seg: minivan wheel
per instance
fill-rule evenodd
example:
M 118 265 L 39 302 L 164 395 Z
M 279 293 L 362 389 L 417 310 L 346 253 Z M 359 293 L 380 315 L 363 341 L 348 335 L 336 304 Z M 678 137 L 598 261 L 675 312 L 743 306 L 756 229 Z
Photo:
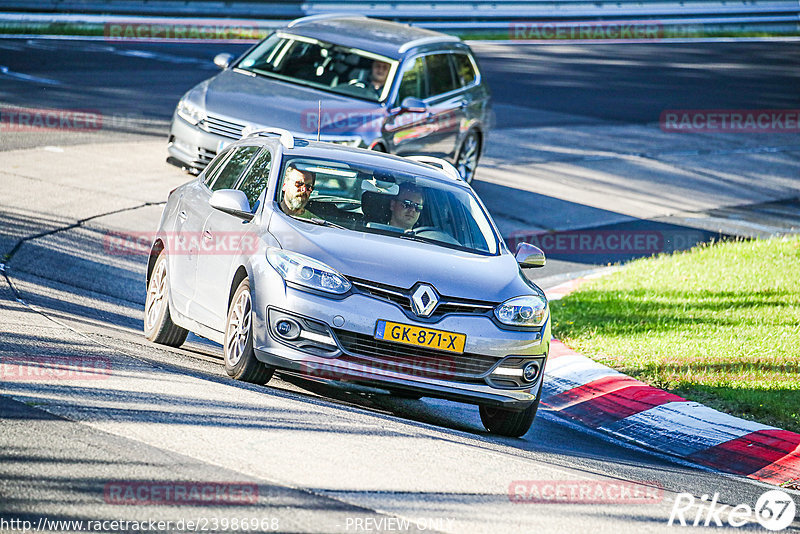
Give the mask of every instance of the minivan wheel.
M 490 406 L 479 406 L 479 411 L 481 420 L 485 428 L 491 433 L 509 437 L 519 437 L 523 435 L 530 429 L 538 409 L 539 399 L 537 398 L 535 402 L 525 409 L 520 411 L 516 411 Z
M 467 183 L 471 183 L 475 174 L 480 154 L 480 141 L 478 135 L 475 131 L 469 131 L 460 148 L 456 159 L 455 166 L 462 177 Z
M 274 368 L 266 366 L 256 358 L 253 346 L 252 321 L 252 305 L 249 280 L 245 278 L 240 283 L 235 292 L 230 304 L 227 316 L 224 340 L 224 366 L 227 374 L 237 380 L 262 385 L 268 383 L 274 372 Z
M 144 334 L 147 339 L 156 343 L 174 347 L 179 347 L 185 340 L 188 334 L 187 330 L 174 324 L 171 318 L 169 310 L 169 286 L 167 274 L 166 252 L 160 251 L 148 283 L 144 313 Z

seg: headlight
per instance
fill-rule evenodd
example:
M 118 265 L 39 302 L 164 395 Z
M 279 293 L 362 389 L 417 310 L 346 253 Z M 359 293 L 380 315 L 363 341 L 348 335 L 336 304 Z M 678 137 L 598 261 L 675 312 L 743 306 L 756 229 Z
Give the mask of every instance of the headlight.
M 177 106 L 177 114 L 182 118 L 191 124 L 195 125 L 202 121 L 206 118 L 205 110 L 200 106 L 185 98 L 180 100 Z
M 544 298 L 532 295 L 512 298 L 497 306 L 494 311 L 496 318 L 502 323 L 511 326 L 531 327 L 540 326 L 546 321 L 548 314 L 547 302 Z
M 267 260 L 285 280 L 311 289 L 338 294 L 343 294 L 350 290 L 351 286 L 350 282 L 340 274 L 325 264 L 304 255 L 275 248 L 267 248 Z

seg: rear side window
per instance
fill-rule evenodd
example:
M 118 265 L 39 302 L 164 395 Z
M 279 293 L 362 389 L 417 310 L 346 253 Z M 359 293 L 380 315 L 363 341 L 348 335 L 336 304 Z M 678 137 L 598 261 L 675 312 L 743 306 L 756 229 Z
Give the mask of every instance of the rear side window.
M 242 173 L 247 166 L 254 155 L 259 151 L 260 147 L 255 146 L 237 147 L 214 181 L 211 187 L 213 191 L 224 189 L 230 189 L 234 187 Z
M 476 76 L 475 68 L 470 58 L 465 54 L 458 53 L 452 55 L 454 62 L 457 81 L 460 86 L 468 86 L 475 82 Z
M 425 57 L 428 76 L 429 88 L 429 96 L 433 96 L 445 93 L 454 90 L 456 86 L 449 60 L 450 54 L 432 54 Z
M 420 56 L 415 58 L 412 63 L 406 63 L 403 68 L 401 85 L 399 89 L 398 102 L 402 102 L 407 97 L 412 97 L 422 99 L 426 98 L 427 94 L 425 80 L 425 65 L 424 58 Z
M 258 206 L 258 200 L 267 185 L 272 161 L 272 155 L 268 149 L 264 149 L 257 157 L 253 165 L 250 170 L 237 188 L 245 193 L 251 207 L 251 212 L 255 213 Z

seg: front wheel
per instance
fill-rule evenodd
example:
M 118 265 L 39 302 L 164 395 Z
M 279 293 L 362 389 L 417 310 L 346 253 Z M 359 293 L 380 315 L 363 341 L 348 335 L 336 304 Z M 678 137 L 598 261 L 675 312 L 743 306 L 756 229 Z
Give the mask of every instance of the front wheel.
M 455 162 L 455 166 L 461 176 L 467 183 L 471 183 L 475 174 L 480 154 L 480 141 L 478 135 L 475 131 L 469 131 L 460 148 Z
M 169 285 L 167 271 L 166 253 L 162 251 L 158 256 L 147 286 L 147 292 L 144 313 L 144 333 L 146 338 L 153 342 L 173 347 L 178 347 L 183 344 L 188 334 L 187 330 L 174 324 L 171 318 L 169 310 Z
M 479 411 L 481 420 L 485 428 L 491 433 L 509 437 L 519 437 L 525 434 L 530 429 L 538 409 L 539 401 L 539 397 L 530 406 L 523 410 L 517 411 L 490 406 L 479 406 Z
M 274 369 L 265 365 L 256 358 L 253 346 L 252 321 L 252 305 L 249 280 L 245 278 L 240 283 L 235 292 L 228 310 L 224 341 L 224 365 L 227 374 L 237 380 L 262 385 L 267 383 L 274 373 Z

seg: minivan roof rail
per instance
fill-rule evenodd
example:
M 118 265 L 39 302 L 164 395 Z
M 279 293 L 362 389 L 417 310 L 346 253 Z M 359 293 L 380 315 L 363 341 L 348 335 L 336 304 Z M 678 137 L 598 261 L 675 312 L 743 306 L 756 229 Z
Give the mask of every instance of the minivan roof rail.
M 368 18 L 365 16 L 360 14 L 338 13 L 327 13 L 325 14 L 320 14 L 312 15 L 292 20 L 287 27 L 290 28 L 299 25 L 321 20 L 341 18 Z
M 412 48 L 420 45 L 444 42 L 461 42 L 460 37 L 449 35 L 444 35 L 425 37 L 407 42 L 401 45 L 398 50 L 398 53 L 403 53 Z
M 276 135 L 280 137 L 281 144 L 287 149 L 293 149 L 295 140 L 293 134 L 287 130 L 281 128 L 272 127 L 268 128 L 260 128 L 246 133 L 246 138 L 264 135 Z
M 415 155 L 413 156 L 407 156 L 407 158 L 412 160 L 432 166 L 444 171 L 449 176 L 455 180 L 460 181 L 464 180 L 456 168 L 449 162 L 441 158 L 421 155 Z

